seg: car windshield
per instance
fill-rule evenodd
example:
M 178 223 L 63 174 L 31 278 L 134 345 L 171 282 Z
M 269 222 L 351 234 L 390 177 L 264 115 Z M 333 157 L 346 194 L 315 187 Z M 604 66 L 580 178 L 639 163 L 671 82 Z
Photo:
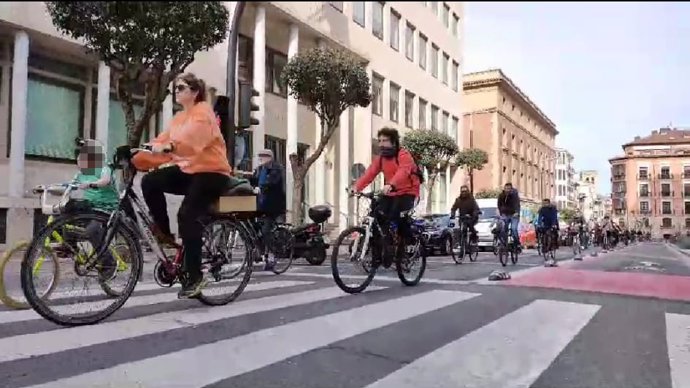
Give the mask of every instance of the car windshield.
M 481 208 L 482 213 L 479 217 L 480 220 L 488 220 L 498 216 L 498 213 L 496 208 Z
M 445 227 L 448 225 L 450 216 L 448 215 L 428 215 L 423 217 L 426 222 L 431 226 L 438 227 Z

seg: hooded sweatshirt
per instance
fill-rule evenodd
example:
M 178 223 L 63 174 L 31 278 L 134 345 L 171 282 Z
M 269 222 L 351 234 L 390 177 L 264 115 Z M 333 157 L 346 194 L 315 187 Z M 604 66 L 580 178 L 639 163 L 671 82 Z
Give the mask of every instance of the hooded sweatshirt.
M 226 145 L 217 122 L 216 117 L 211 106 L 205 102 L 199 102 L 188 111 L 181 111 L 174 116 L 168 128 L 151 142 L 160 145 L 173 144 L 172 162 L 178 166 L 182 172 L 189 174 L 202 173 L 217 173 L 230 176 L 231 168 L 227 159 Z

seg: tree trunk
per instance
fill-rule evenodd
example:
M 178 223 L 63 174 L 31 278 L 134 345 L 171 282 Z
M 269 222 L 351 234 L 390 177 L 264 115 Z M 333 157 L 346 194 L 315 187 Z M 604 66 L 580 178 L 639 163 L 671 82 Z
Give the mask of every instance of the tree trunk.
M 426 210 L 426 214 L 431 214 L 432 212 L 432 203 L 433 187 L 434 189 L 436 179 L 438 174 L 436 173 L 432 173 L 434 174 L 429 174 L 429 180 L 427 186 L 427 197 Z
M 470 186 L 470 190 L 471 194 L 474 194 L 474 180 L 473 169 L 469 169 L 469 178 L 470 178 L 469 182 Z

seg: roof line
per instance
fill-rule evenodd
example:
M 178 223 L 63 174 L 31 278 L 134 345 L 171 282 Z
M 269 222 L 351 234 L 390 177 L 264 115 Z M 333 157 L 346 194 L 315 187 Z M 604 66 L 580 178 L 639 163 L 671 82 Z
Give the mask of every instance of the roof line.
M 532 108 L 540 115 L 542 119 L 552 126 L 553 130 L 557 132 L 556 125 L 526 94 L 513 82 L 511 78 L 507 76 L 500 68 L 494 68 L 490 69 L 471 73 L 466 73 L 463 78 L 468 76 L 489 73 L 494 72 L 498 72 L 501 77 L 499 81 L 501 80 L 506 82 L 510 88 L 511 88 Z M 472 81 L 465 82 L 468 84 L 480 84 L 484 82 L 494 82 L 493 78 L 488 80 Z

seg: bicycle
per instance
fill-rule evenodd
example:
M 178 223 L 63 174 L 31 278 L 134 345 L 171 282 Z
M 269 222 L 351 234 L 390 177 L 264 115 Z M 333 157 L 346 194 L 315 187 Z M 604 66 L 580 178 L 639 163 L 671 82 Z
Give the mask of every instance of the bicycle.
M 41 194 L 41 207 L 43 214 L 49 215 L 46 224 L 50 226 L 65 209 L 70 200 L 70 196 L 73 190 L 80 189 L 75 180 L 74 182 L 37 186 L 32 190 L 32 194 Z M 38 259 L 32 270 L 33 277 L 43 268 L 43 264 L 48 260 L 53 263 L 53 279 L 48 285 L 46 290 L 41 294 L 42 298 L 49 297 L 54 290 L 59 279 L 60 268 L 59 261 L 62 253 L 61 249 L 66 241 L 66 237 L 55 231 L 45 239 L 43 249 L 48 253 Z M 5 283 L 6 270 L 13 257 L 18 256 L 23 259 L 27 249 L 30 245 L 30 241 L 20 241 L 4 254 L 0 261 L 0 301 L 8 307 L 15 309 L 25 309 L 30 308 L 29 303 L 21 301 L 11 296 L 7 290 Z M 119 254 L 116 248 L 111 248 L 110 253 L 116 260 L 115 272 L 125 271 L 128 266 L 125 259 Z M 120 293 L 111 288 L 107 280 L 99 277 L 99 285 L 108 296 L 117 297 Z M 75 271 L 85 262 L 87 255 L 79 254 L 75 259 Z M 47 199 L 48 194 L 55 196 L 61 196 L 60 201 L 54 205 L 49 205 Z M 85 234 L 86 231 L 75 226 L 67 225 L 67 229 L 72 232 Z M 85 211 L 100 211 L 86 206 Z M 16 273 L 19 274 L 19 268 Z
M 580 232 L 579 230 L 574 233 L 572 233 L 572 245 L 573 253 L 575 256 L 579 256 L 582 252 L 581 231 Z
M 542 249 L 545 261 L 551 260 L 551 265 L 555 265 L 555 258 L 556 248 L 555 243 L 558 237 L 555 234 L 556 229 L 553 227 L 540 232 L 540 236 Z
M 509 255 L 513 265 L 517 264 L 519 253 L 517 249 L 517 244 L 514 240 L 513 233 L 509 230 L 510 222 L 506 222 L 510 217 L 502 217 L 497 220 L 499 233 L 498 236 L 498 255 L 500 263 L 505 267 L 507 264 Z
M 477 259 L 479 250 L 476 241 L 472 241 L 469 231 L 469 223 L 472 217 L 469 215 L 463 215 L 458 217 L 460 227 L 458 233 L 458 254 L 452 256 L 456 264 L 461 264 L 465 254 L 469 257 L 470 261 L 473 262 Z
M 98 212 L 94 213 L 72 214 L 60 218 L 42 228 L 32 241 L 22 264 L 21 274 L 22 286 L 27 300 L 33 309 L 46 319 L 62 326 L 77 326 L 95 324 L 107 318 L 124 305 L 133 292 L 141 274 L 143 263 L 143 255 L 140 242 L 135 236 L 143 235 L 153 249 L 157 259 L 153 270 L 156 283 L 162 287 L 171 287 L 176 283 L 186 284 L 188 276 L 183 269 L 184 248 L 176 244 L 174 255 L 167 255 L 163 248 L 153 236 L 152 230 L 154 223 L 145 206 L 133 190 L 134 178 L 138 172 L 132 163 L 132 157 L 139 152 L 151 152 L 150 145 L 141 148 L 133 148 L 125 147 L 127 151 L 119 149 L 114 159 L 113 168 L 124 170 L 126 177 L 125 189 L 120 193 L 118 209 L 108 216 Z M 95 249 L 79 267 L 78 275 L 87 276 L 96 266 L 98 262 L 106 253 L 107 249 L 117 236 L 122 238 L 131 252 L 130 261 L 131 273 L 123 290 L 114 302 L 102 311 L 84 315 L 64 315 L 54 310 L 41 298 L 37 295 L 32 275 L 33 259 L 43 240 L 56 229 L 65 225 L 79 225 L 79 223 L 95 223 L 101 227 L 100 242 Z M 202 303 L 208 305 L 225 305 L 236 299 L 242 292 L 250 280 L 252 269 L 248 245 L 244 247 L 245 258 L 241 261 L 239 270 L 229 274 L 221 271 L 223 265 L 232 263 L 232 255 L 218 250 L 208 243 L 222 243 L 228 239 L 231 230 L 236 230 L 245 241 L 249 241 L 248 235 L 244 228 L 238 224 L 237 219 L 248 216 L 242 213 L 219 213 L 213 209 L 209 209 L 209 215 L 199 220 L 204 243 L 202 248 L 202 271 L 213 283 L 239 278 L 237 288 L 228 295 L 215 297 L 206 294 L 206 289 L 196 298 Z M 123 210 L 127 205 L 132 206 L 136 220 L 134 226 Z M 237 187 L 233 187 L 225 196 L 232 195 Z M 244 275 L 240 275 L 244 269 Z
M 424 220 L 412 220 L 413 210 L 401 212 L 402 221 L 410 224 L 412 239 L 410 244 L 405 244 L 404 239 L 399 235 L 397 222 L 390 222 L 389 230 L 384 230 L 378 222 L 378 205 L 382 195 L 379 191 L 370 193 L 350 193 L 351 196 L 370 199 L 371 203 L 368 215 L 364 219 L 361 225 L 347 228 L 339 234 L 334 244 L 331 259 L 332 274 L 335 282 L 342 291 L 351 294 L 360 293 L 366 289 L 374 278 L 378 268 L 382 264 L 386 267 L 391 264 L 389 258 L 393 255 L 398 277 L 405 286 L 415 286 L 421 281 L 426 267 L 426 249 L 422 235 L 424 231 Z M 341 271 L 338 267 L 340 245 L 345 247 L 348 254 L 348 261 L 355 263 L 355 268 L 362 268 L 366 274 L 362 283 L 353 287 L 346 285 L 342 278 L 347 277 L 347 273 L 341 278 Z M 421 260 L 418 274 L 411 278 L 407 277 L 414 265 Z M 376 259 L 372 259 L 373 255 L 380 256 Z
M 294 254 L 294 238 L 290 228 L 290 224 L 278 222 L 271 228 L 271 247 L 269 249 L 264 242 L 264 237 L 262 231 L 262 225 L 265 221 L 259 217 L 255 217 L 240 221 L 249 235 L 252 246 L 253 262 L 257 263 L 262 261 L 262 257 L 269 251 L 273 253 L 275 262 L 271 269 L 274 274 L 278 275 L 287 271 L 290 267 L 292 263 Z M 281 266 L 277 266 L 279 259 L 287 262 Z

